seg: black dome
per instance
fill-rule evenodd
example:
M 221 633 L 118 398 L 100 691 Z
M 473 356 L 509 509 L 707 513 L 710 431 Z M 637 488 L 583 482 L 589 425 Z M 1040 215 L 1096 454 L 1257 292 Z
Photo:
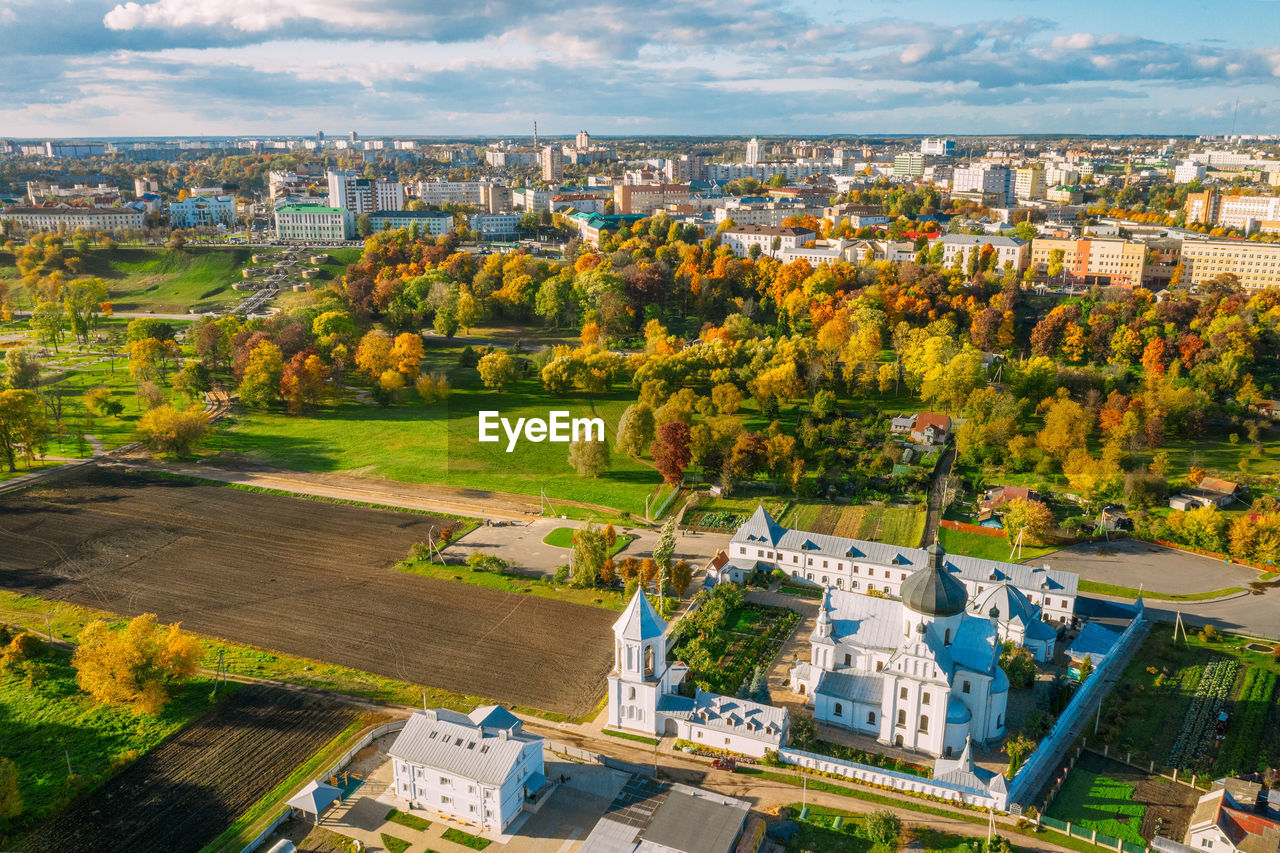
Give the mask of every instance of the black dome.
M 967 604 L 968 594 L 964 584 L 948 572 L 942 559 L 943 552 L 939 544 L 935 543 L 928 548 L 929 556 L 928 564 L 910 575 L 902 584 L 900 594 L 904 604 L 917 613 L 934 616 L 951 616 L 964 612 Z

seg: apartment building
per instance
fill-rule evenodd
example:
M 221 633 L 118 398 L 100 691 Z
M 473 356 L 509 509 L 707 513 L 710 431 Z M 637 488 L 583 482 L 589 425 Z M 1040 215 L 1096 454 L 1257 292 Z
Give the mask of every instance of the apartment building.
M 1044 237 L 1037 237 L 1031 243 L 1031 265 L 1042 274 L 1049 268 L 1051 252 L 1063 250 L 1063 270 L 1076 278 L 1094 284 L 1108 284 L 1129 287 L 1139 286 L 1143 281 L 1147 248 L 1143 242 L 1120 239 L 1094 238 L 1077 239 Z
M 942 262 L 945 267 L 955 263 L 957 255 L 963 255 L 961 263 L 965 263 L 972 252 L 981 250 L 989 244 L 996 254 L 995 266 L 1002 269 L 1006 263 L 1012 263 L 1016 270 L 1024 270 L 1029 262 L 1030 253 L 1028 242 L 1019 238 L 997 236 L 949 234 L 939 238 L 944 248 Z
M 453 214 L 439 211 L 401 211 L 377 211 L 369 215 L 370 225 L 373 231 L 392 230 L 417 226 L 419 234 L 438 236 L 455 230 Z
M 1196 163 L 1189 160 L 1184 160 L 1175 167 L 1173 175 L 1173 182 L 1176 184 L 1182 184 L 1189 183 L 1196 180 L 1203 180 L 1206 175 L 1206 167 L 1202 164 Z
M 1008 167 L 1000 164 L 981 163 L 966 167 L 956 168 L 953 173 L 952 184 L 953 195 L 968 194 L 980 197 L 984 200 L 991 199 L 1001 204 L 1011 204 L 1014 200 L 1012 191 L 1013 187 L 1012 175 Z
M 796 249 L 817 238 L 817 233 L 807 228 L 795 227 L 778 227 L 754 225 L 728 227 L 721 235 L 723 244 L 730 247 L 736 257 L 749 257 L 751 245 L 759 245 L 763 256 L 773 256 L 777 251 L 773 248 L 774 240 L 778 239 L 778 250 Z
M 1200 193 L 1188 194 L 1186 202 L 1186 222 L 1240 229 L 1248 234 L 1259 230 L 1273 233 L 1280 232 L 1280 197 L 1258 196 L 1222 196 L 1210 189 Z
M 686 184 L 655 183 L 646 185 L 619 185 L 614 188 L 614 209 L 616 213 L 649 215 L 672 204 L 688 204 L 690 197 L 690 186 Z
M 418 199 L 428 205 L 439 205 L 447 203 L 481 207 L 484 199 L 485 190 L 489 183 L 484 181 L 464 181 L 426 180 L 417 182 L 416 191 Z
M 924 155 L 919 152 L 906 152 L 895 155 L 893 163 L 893 171 L 894 177 L 901 177 L 922 178 L 924 171 Z
M 928 156 L 953 156 L 955 152 L 955 141 L 951 139 L 941 138 L 925 138 L 921 140 L 920 149 L 920 154 Z
M 87 230 L 118 231 L 140 229 L 144 226 L 144 212 L 128 208 L 106 208 L 74 207 L 64 204 L 42 207 L 18 206 L 8 208 L 0 213 L 0 219 L 9 220 L 28 228 L 53 231 L 83 229 Z
M 547 183 L 557 183 L 563 179 L 564 156 L 562 147 L 558 144 L 547 146 L 541 150 L 539 158 L 542 180 Z
M 1014 193 L 1016 199 L 1021 200 L 1039 199 L 1045 196 L 1046 187 L 1044 167 L 1038 164 L 1034 164 L 1016 169 L 1014 176 Z
M 1226 272 L 1236 275 L 1245 289 L 1254 290 L 1280 288 L 1280 244 L 1258 243 L 1239 240 L 1199 240 L 1187 239 L 1183 241 L 1181 260 L 1184 270 L 1184 283 L 1198 285 Z
M 349 210 L 356 216 L 373 213 L 380 210 L 401 210 L 404 206 L 404 188 L 401 182 L 366 179 L 351 171 L 329 171 L 328 176 L 329 198 L 329 207 Z
M 748 225 L 781 226 L 786 219 L 808 215 L 821 216 L 821 208 L 804 205 L 799 205 L 783 202 L 760 200 L 740 200 L 722 207 L 715 207 L 713 215 L 716 225 L 731 219 L 735 225 Z
M 277 239 L 288 241 L 319 242 L 331 242 L 352 239 L 356 236 L 355 216 L 350 209 L 315 205 L 287 205 L 275 209 L 275 223 Z

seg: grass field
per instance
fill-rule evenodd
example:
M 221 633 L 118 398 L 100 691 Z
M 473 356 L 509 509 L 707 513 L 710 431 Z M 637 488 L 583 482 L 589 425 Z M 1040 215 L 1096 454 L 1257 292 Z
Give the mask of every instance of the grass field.
M 119 248 L 109 251 L 95 250 L 87 253 L 85 274 L 100 277 L 106 282 L 114 309 L 122 312 L 155 311 L 159 313 L 184 313 L 191 309 L 206 310 L 216 305 L 233 304 L 243 298 L 240 292 L 231 291 L 231 284 L 242 280 L 240 271 L 249 264 L 253 251 L 246 247 L 228 248 L 193 247 L 176 252 L 157 248 Z
M 20 824 L 52 814 L 80 790 L 96 786 L 210 707 L 210 682 L 200 677 L 187 683 L 159 718 L 133 714 L 130 710 L 97 705 L 78 689 L 68 652 L 44 646 L 38 660 L 45 673 L 28 684 L 18 671 L 0 671 L 0 749 L 0 756 L 12 759 L 19 766 L 19 786 L 25 808 Z M 68 760 L 75 778 L 68 779 Z
M 554 529 L 543 538 L 543 542 L 554 547 L 569 549 L 573 547 L 573 537 L 577 529 L 569 527 L 560 527 Z M 624 548 L 632 541 L 633 537 L 625 534 L 616 534 L 615 542 L 609 549 L 608 554 L 610 558 Z
M 1012 546 L 1005 537 L 993 537 L 965 531 L 958 531 L 939 527 L 939 542 L 947 552 L 1010 563 Z M 1030 561 L 1057 550 L 1059 546 L 1033 546 L 1024 544 L 1020 555 L 1013 555 L 1012 562 Z
M 658 496 L 661 479 L 653 469 L 622 454 L 612 453 L 609 469 L 597 478 L 582 478 L 568 465 L 568 446 L 520 440 L 510 454 L 505 439 L 495 443 L 478 441 L 479 411 L 496 410 L 507 418 L 547 418 L 551 409 L 570 411 L 572 417 L 602 417 L 611 438 L 621 413 L 635 398 L 630 390 L 589 397 L 578 395 L 550 399 L 537 380 L 525 379 L 503 392 L 484 390 L 474 369 L 460 367 L 455 367 L 450 371 L 454 389 L 446 401 L 426 405 L 410 389 L 400 403 L 386 408 L 351 401 L 319 410 L 306 417 L 292 417 L 277 411 L 241 413 L 206 445 L 210 452 L 230 451 L 264 459 L 295 470 L 346 472 L 410 483 L 436 483 L 455 487 L 534 495 L 544 488 L 549 499 L 588 503 L 638 515 L 644 512 L 645 495 Z
M 1147 806 L 1132 801 L 1135 791 L 1133 786 L 1102 775 L 1076 770 L 1071 773 L 1048 810 L 1047 816 L 1083 826 L 1114 838 L 1143 846 L 1147 843 L 1140 832 Z
M 843 506 L 818 503 L 804 503 L 785 516 L 784 524 L 800 529 L 844 537 L 883 542 L 908 547 L 920 547 L 927 514 L 914 508 L 886 507 L 867 505 Z
M 466 583 L 507 592 L 519 593 L 608 609 L 621 610 L 624 603 L 619 592 L 595 588 L 581 589 L 566 585 L 557 585 L 552 580 L 540 577 L 532 578 L 514 574 L 500 574 L 484 571 L 477 571 L 465 565 L 442 565 L 424 560 L 412 559 L 396 565 L 398 570 L 427 577 Z

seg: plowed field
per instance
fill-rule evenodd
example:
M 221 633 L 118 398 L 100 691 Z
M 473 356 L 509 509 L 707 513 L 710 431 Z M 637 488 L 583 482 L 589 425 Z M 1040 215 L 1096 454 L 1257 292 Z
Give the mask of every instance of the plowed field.
M 180 621 L 187 630 L 443 689 L 578 716 L 589 713 L 602 692 L 612 656 L 610 627 L 616 612 L 396 572 L 390 567 L 444 522 L 430 516 L 347 506 L 220 487 L 154 479 L 110 469 L 88 469 L 84 475 L 0 499 L 0 587 L 126 615 L 154 611 L 163 622 Z

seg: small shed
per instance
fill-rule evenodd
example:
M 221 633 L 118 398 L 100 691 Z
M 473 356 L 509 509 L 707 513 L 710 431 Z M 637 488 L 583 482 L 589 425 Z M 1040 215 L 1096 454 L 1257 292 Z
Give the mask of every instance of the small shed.
M 1094 668 L 1099 667 L 1112 650 L 1120 636 L 1118 632 L 1105 625 L 1090 621 L 1085 626 L 1064 652 L 1069 659 L 1068 674 L 1079 680 L 1084 659 L 1088 657 Z

